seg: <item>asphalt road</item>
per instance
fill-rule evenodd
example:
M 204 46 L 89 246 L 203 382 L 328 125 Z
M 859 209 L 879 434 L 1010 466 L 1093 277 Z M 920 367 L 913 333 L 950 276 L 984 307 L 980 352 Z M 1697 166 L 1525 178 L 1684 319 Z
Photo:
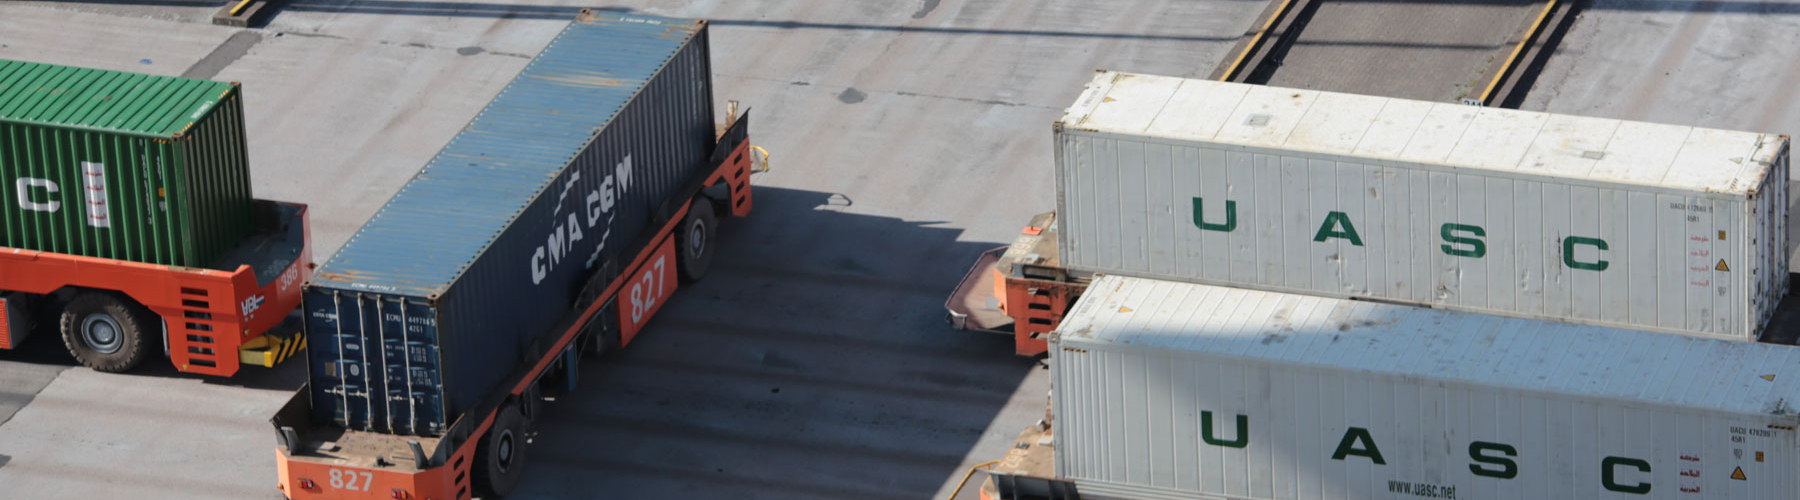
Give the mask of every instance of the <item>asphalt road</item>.
M 752 141 L 772 151 L 774 171 L 756 177 L 757 213 L 723 228 L 723 251 L 709 279 L 679 293 L 632 348 L 584 367 L 579 393 L 554 404 L 537 429 L 520 498 L 942 499 L 969 465 L 1001 456 L 1018 430 L 1041 418 L 1048 386 L 1040 364 L 1011 356 L 1009 340 L 951 332 L 942 321 L 942 299 L 980 251 L 1008 242 L 1032 214 L 1053 209 L 1050 126 L 1096 68 L 1186 76 L 1208 73 L 1266 5 L 1258 1 L 946 0 L 836 0 L 629 2 L 589 6 L 713 20 L 715 91 L 752 108 Z M 204 24 L 217 1 L 8 2 L 0 7 L 0 57 L 244 82 L 255 188 L 260 197 L 310 202 L 316 258 L 329 256 L 567 22 L 575 8 L 541 3 L 374 0 L 296 1 L 262 28 L 242 30 Z M 273 435 L 264 422 L 305 376 L 297 363 L 224 381 L 184 376 L 160 365 L 126 376 L 73 368 L 47 334 L 21 350 L 0 354 L 0 439 L 0 488 L 7 498 L 274 498 Z

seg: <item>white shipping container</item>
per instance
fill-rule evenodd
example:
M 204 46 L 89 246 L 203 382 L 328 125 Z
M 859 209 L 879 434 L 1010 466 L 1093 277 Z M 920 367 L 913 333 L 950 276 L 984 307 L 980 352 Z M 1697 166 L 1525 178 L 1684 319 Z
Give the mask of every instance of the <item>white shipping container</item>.
M 1106 275 L 1097 280 L 1051 337 L 1056 476 L 1074 482 L 1083 498 L 1152 500 L 1213 498 L 1298 500 L 1439 498 L 1465 500 L 1576 499 L 1799 499 L 1795 403 L 1800 400 L 1800 347 L 1670 335 L 1409 306 Z
M 1343 297 L 1371 297 L 1490 313 L 1753 341 L 1787 289 L 1788 138 L 1783 136 L 1102 71 L 1056 127 L 1061 260 L 1069 269 Z

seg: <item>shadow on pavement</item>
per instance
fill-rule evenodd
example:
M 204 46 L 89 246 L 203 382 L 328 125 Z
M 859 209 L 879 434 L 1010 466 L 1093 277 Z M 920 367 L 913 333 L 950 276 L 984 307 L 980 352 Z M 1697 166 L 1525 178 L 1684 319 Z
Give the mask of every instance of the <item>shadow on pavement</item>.
M 268 390 L 294 390 L 305 382 L 306 374 L 303 359 L 297 356 L 271 368 L 252 366 L 241 367 L 237 374 L 230 378 L 183 373 L 176 369 L 165 355 L 152 355 L 133 371 L 112 376 L 139 376 L 194 379 L 213 384 Z M 39 322 L 20 347 L 14 350 L 0 350 L 0 371 L 5 371 L 7 363 L 59 370 L 79 366 L 63 344 L 55 322 Z M 6 389 L 0 386 L 0 393 Z
M 622 498 L 913 499 L 929 497 L 951 476 L 1022 382 L 1039 363 L 1011 355 L 1010 338 L 950 330 L 944 320 L 943 300 L 974 258 L 996 243 L 957 241 L 962 230 L 902 219 L 852 213 L 854 200 L 826 193 L 756 186 L 756 213 L 723 228 L 719 259 L 707 279 L 679 292 L 628 349 L 584 365 L 575 394 L 551 405 L 537 427 L 531 467 L 516 498 L 577 498 L 603 491 Z

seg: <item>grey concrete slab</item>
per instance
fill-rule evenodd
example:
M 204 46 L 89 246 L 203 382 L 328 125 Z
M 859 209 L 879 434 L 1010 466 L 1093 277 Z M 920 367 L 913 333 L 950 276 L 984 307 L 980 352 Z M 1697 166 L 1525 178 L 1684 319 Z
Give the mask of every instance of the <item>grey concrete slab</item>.
M 528 57 L 536 54 L 574 15 L 582 7 L 593 7 L 597 4 L 573 2 L 568 5 L 530 5 L 534 2 L 451 2 L 393 0 L 290 0 L 267 20 L 266 30 L 294 34 L 321 36 L 422 48 L 491 52 Z
M 1267 84 L 1272 85 L 1454 103 L 1465 97 L 1475 97 L 1487 87 L 1490 73 L 1509 55 L 1520 36 L 1543 7 L 1538 0 L 1411 0 L 1390 2 L 1340 1 L 1322 1 Z
M 752 140 L 774 152 L 772 172 L 756 176 L 758 213 L 726 226 L 713 276 L 679 293 L 631 348 L 587 366 L 579 392 L 552 405 L 538 429 L 521 498 L 928 498 L 946 495 L 967 466 L 1001 456 L 1018 430 L 1042 417 L 1048 386 L 1041 364 L 1010 356 L 1010 339 L 951 331 L 943 322 L 942 301 L 979 252 L 1010 240 L 1032 214 L 1053 209 L 1050 126 L 1096 68 L 1204 77 L 1265 5 L 1261 2 L 997 0 L 711 2 L 618 2 L 608 8 L 712 19 L 717 94 L 752 107 Z M 316 253 L 324 260 L 565 23 L 574 3 L 299 1 L 276 15 L 257 41 L 219 69 L 215 78 L 245 82 L 255 186 L 260 196 L 312 203 Z M 280 375 L 247 388 L 170 376 L 106 376 L 70 369 L 0 430 L 0 453 L 12 458 L 0 471 L 0 484 L 22 483 L 111 496 L 174 497 L 183 492 L 157 478 L 201 477 L 190 498 L 273 496 L 272 440 L 262 425 L 294 381 Z M 157 45 L 158 35 L 143 35 L 58 61 L 82 65 L 134 44 Z M 211 44 L 194 44 L 180 72 L 213 52 L 236 31 L 222 31 Z M 134 464 L 122 483 L 81 478 L 121 463 Z M 114 31 L 136 29 L 142 18 L 127 13 L 94 23 Z M 67 14 L 34 7 L 0 9 L 0 19 Z M 197 431 L 219 436 L 202 449 L 187 444 Z M 170 427 L 162 436 L 141 435 L 155 424 Z M 166 459 L 168 449 L 191 450 L 181 460 Z
M 1793 85 L 1800 73 L 1800 3 L 1788 1 L 1756 2 L 1656 2 L 1636 0 L 1599 0 L 1582 12 L 1530 91 L 1522 107 L 1535 110 L 1763 132 L 1792 133 L 1800 130 L 1800 86 Z
M 5 485 L 8 498 L 163 498 L 234 499 L 275 497 L 274 474 L 267 459 L 274 434 L 266 426 L 267 413 L 286 400 L 282 391 L 254 389 L 179 376 L 170 369 L 150 370 L 144 375 L 117 375 L 76 368 L 64 371 L 0 429 L 0 454 L 11 457 L 0 471 L 0 485 Z M 281 385 L 299 382 L 290 375 Z
M 4 425 L 19 410 L 27 405 L 74 360 L 66 354 L 57 338 L 33 339 L 31 343 L 13 351 L 0 351 L 0 425 Z
M 23 7 L 34 7 L 72 13 L 102 14 L 111 17 L 124 17 L 158 21 L 173 24 L 209 24 L 211 17 L 228 0 L 8 0 L 9 5 Z M 109 25 L 105 23 L 84 26 L 82 18 L 69 18 L 62 22 L 48 23 L 47 26 L 62 26 L 72 34 L 80 33 L 99 32 L 98 28 Z
M 178 76 L 239 30 L 207 24 L 184 23 L 116 12 L 103 13 L 99 6 L 67 2 L 7 2 L 0 6 L 0 58 L 59 64 L 79 64 L 88 67 L 171 76 Z

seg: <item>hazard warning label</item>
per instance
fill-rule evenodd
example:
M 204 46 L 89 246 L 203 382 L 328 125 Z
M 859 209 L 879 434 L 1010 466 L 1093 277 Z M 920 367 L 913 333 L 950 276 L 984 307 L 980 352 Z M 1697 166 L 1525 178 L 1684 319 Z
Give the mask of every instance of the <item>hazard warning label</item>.
M 1741 466 L 1735 468 L 1730 477 L 1735 480 L 1748 480 L 1744 473 Z
M 1730 270 L 1724 259 L 1720 259 L 1716 265 L 1714 269 L 1717 271 L 1729 272 Z

